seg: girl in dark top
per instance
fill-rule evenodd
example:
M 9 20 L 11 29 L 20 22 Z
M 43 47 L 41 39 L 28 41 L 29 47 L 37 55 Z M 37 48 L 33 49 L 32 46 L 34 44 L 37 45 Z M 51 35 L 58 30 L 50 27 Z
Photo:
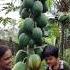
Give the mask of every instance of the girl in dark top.
M 8 47 L 4 45 L 0 45 L 0 70 L 11 70 L 12 60 L 12 53 L 9 47 Z
M 64 61 L 59 59 L 58 55 L 59 49 L 56 47 L 49 45 L 50 46 L 46 46 L 43 51 L 42 54 L 42 59 L 45 59 L 47 61 L 48 67 L 46 70 L 70 70 L 70 66 L 68 65 L 69 64 Z

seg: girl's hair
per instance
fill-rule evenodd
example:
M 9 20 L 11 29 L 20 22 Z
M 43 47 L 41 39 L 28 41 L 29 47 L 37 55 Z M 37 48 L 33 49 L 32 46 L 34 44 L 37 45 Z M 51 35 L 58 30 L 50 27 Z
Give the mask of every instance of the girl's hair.
M 0 45 L 0 60 L 2 57 L 8 49 L 10 49 L 8 46 L 4 45 Z
M 45 59 L 50 56 L 54 56 L 54 57 L 58 58 L 59 49 L 56 47 L 49 45 L 47 46 L 45 46 L 45 48 L 43 50 L 41 58 L 42 60 Z

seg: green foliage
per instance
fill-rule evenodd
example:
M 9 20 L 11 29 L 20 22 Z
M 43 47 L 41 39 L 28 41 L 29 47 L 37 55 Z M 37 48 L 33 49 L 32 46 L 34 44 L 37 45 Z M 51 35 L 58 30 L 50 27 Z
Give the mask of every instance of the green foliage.
M 7 10 L 6 11 L 5 15 L 6 14 L 7 14 L 12 11 L 15 11 L 19 9 L 19 6 L 15 6 L 13 2 L 11 0 L 11 2 L 3 4 L 3 7 L 1 11 Z
M 59 23 L 53 22 L 51 24 L 50 22 L 47 26 L 46 24 L 45 30 L 48 31 L 50 37 L 51 35 L 52 37 L 52 35 L 56 37 L 56 38 L 60 37 L 60 30 L 58 24 Z
M 55 46 L 56 42 L 56 37 L 52 35 L 53 36 L 49 36 L 45 38 L 45 43 L 47 43 L 47 44 Z
M 59 19 L 59 20 L 63 25 L 68 24 L 70 23 L 70 16 L 68 15 L 62 15 Z
M 52 4 L 53 6 L 53 0 L 47 0 L 46 2 L 49 12 L 51 9 Z
M 70 64 L 70 48 L 66 49 L 64 51 L 64 60 Z
M 40 57 L 42 54 L 43 49 L 40 47 L 36 47 L 38 48 L 34 48 L 35 55 L 36 54 L 38 54 Z
M 11 18 L 7 17 L 6 18 L 0 17 L 0 23 L 2 23 L 5 27 L 7 23 L 8 25 L 10 23 L 11 25 L 14 21 L 16 24 L 16 20 L 15 20 Z
M 44 29 L 45 29 L 45 34 L 47 34 L 48 37 L 45 37 L 45 43 L 52 45 L 54 45 L 55 47 L 57 40 L 58 38 L 59 40 L 60 34 L 60 30 L 58 24 L 59 23 L 53 20 L 48 20 L 50 21 L 46 26 Z M 45 36 L 46 36 L 47 35 L 45 35 Z
M 24 19 L 21 18 L 18 22 L 19 26 L 19 28 L 23 28 L 24 24 Z
M 15 59 L 15 63 L 19 62 L 20 60 L 22 62 L 27 56 L 27 52 L 26 52 L 23 50 L 19 50 L 16 54 Z
M 57 38 L 60 37 L 59 26 L 58 27 L 57 23 L 56 23 L 52 25 L 51 28 L 51 35 L 53 35 L 57 37 Z

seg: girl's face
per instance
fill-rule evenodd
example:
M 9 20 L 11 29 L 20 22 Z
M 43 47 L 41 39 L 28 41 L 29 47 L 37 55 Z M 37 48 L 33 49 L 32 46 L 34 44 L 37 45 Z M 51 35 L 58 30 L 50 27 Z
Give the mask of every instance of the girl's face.
M 10 69 L 12 65 L 12 53 L 10 49 L 8 49 L 0 60 L 0 67 L 4 69 Z
M 56 65 L 58 60 L 59 59 L 54 57 L 54 56 L 50 56 L 46 59 L 48 66 L 52 67 Z

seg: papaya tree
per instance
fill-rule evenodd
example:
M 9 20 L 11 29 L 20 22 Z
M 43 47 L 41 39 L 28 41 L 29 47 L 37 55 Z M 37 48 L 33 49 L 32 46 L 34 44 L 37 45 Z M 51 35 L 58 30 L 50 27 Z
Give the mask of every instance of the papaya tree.
M 20 61 L 26 64 L 28 69 L 31 70 L 39 70 L 41 62 L 41 58 L 40 57 L 43 50 L 41 46 L 42 46 L 46 43 L 43 42 L 44 32 L 44 28 L 47 24 L 48 23 L 48 19 L 46 15 L 44 14 L 47 10 L 47 5 L 45 4 L 46 2 L 46 0 L 23 0 L 21 4 L 19 14 L 20 12 L 20 16 L 22 19 L 23 20 L 21 26 L 20 24 L 19 34 L 18 32 L 19 45 L 19 49 L 18 54 L 17 52 L 15 59 L 16 57 L 15 63 L 17 63 Z M 15 68 L 18 68 L 15 66 L 16 67 L 12 69 L 15 70 Z M 19 66 L 21 67 L 20 64 Z M 17 65 L 19 64 L 15 64 Z
M 61 48 L 60 46 L 61 56 L 63 60 L 63 52 L 65 41 L 65 29 L 67 29 L 70 24 L 70 15 L 68 13 L 70 8 L 70 4 L 69 0 L 60 0 L 62 1 L 59 0 L 59 3 L 57 0 L 57 5 L 58 11 L 63 13 L 63 15 L 62 16 L 58 15 L 60 16 L 58 21 L 59 21 L 61 28 Z
M 27 47 L 28 45 L 30 49 L 31 48 L 34 48 L 34 46 L 42 46 L 43 44 L 42 37 L 43 39 L 44 33 L 44 28 L 48 22 L 48 19 L 44 13 L 47 11 L 47 5 L 45 4 L 46 2 L 46 0 L 42 1 L 42 0 L 39 1 L 35 0 L 23 0 L 21 6 L 20 5 L 20 10 L 19 14 L 20 12 L 20 17 L 24 20 L 23 23 L 23 24 L 19 31 L 19 43 L 20 49 L 23 49 Z M 21 45 L 21 44 L 25 44 L 26 45 Z M 26 39 L 22 39 L 23 37 Z M 25 37 L 26 35 L 28 38 Z
M 49 35 L 45 34 L 46 38 L 45 36 L 45 42 L 51 45 L 53 45 L 59 47 L 59 43 L 60 33 L 58 22 L 55 21 L 55 18 L 53 21 L 50 19 L 48 24 L 46 25 L 45 30 L 46 31 L 48 31 L 45 33 L 49 33 L 47 34 Z

